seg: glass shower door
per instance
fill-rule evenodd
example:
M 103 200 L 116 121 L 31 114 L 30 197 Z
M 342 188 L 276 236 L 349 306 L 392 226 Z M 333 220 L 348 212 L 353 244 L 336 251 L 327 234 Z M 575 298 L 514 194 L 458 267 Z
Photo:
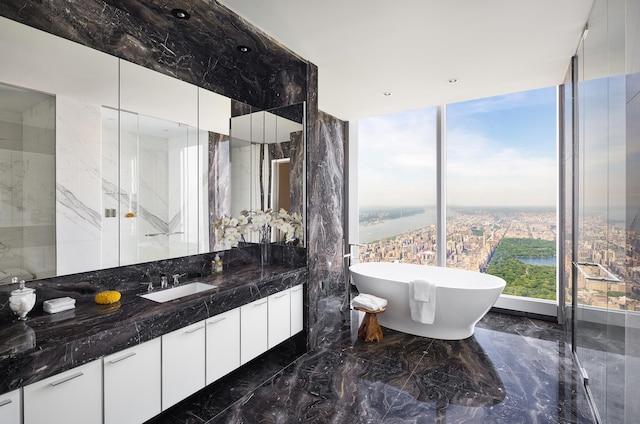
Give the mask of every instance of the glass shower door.
M 579 141 L 577 199 L 577 235 L 574 259 L 573 282 L 576 286 L 574 350 L 585 379 L 586 388 L 602 423 L 623 423 L 625 404 L 625 313 L 630 292 L 626 282 L 627 273 L 626 262 L 626 139 L 625 128 L 626 114 L 624 57 L 619 56 L 621 50 L 612 47 L 618 38 L 617 31 L 624 30 L 624 16 L 616 12 L 621 3 L 614 1 L 596 1 L 589 25 L 592 29 L 578 52 L 579 68 L 578 108 L 579 112 Z

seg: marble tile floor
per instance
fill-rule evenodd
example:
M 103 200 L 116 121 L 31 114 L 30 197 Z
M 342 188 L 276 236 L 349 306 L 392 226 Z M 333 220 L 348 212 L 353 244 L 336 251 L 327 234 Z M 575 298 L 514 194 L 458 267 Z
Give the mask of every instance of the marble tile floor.
M 384 328 L 384 339 L 378 343 L 365 343 L 355 338 L 361 313 L 347 313 L 335 341 L 295 359 L 304 340 L 301 336 L 283 344 L 244 367 L 182 402 L 149 422 L 154 424 L 179 423 L 349 423 L 593 423 L 592 415 L 561 329 L 556 324 L 520 317 L 490 313 L 479 323 L 473 336 L 462 341 L 446 341 L 411 336 Z

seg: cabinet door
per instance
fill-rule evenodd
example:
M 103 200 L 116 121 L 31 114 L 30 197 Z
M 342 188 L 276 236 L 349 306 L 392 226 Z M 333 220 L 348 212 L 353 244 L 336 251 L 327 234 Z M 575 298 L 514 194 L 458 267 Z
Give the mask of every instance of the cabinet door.
M 268 348 L 270 349 L 282 342 L 290 337 L 290 292 L 288 289 L 274 294 L 268 297 Z
M 7 424 L 20 424 L 21 398 L 19 389 L 11 392 L 0 395 L 0 423 Z
M 206 385 L 210 384 L 232 371 L 236 369 L 240 366 L 240 309 L 238 308 L 233 310 L 220 314 L 206 320 Z
M 304 297 L 303 284 L 299 285 L 291 288 L 291 294 L 290 298 L 291 304 L 291 336 L 296 334 L 303 330 L 304 320 Z
M 89 424 L 93 423 L 102 424 L 102 360 L 97 360 L 24 387 L 24 424 L 58 423 L 62 424 L 77 423 Z
M 241 364 L 244 364 L 263 353 L 268 349 L 268 301 L 265 297 L 241 307 Z
M 111 355 L 103 358 L 104 374 L 104 412 L 105 424 L 139 424 L 160 413 L 161 409 L 161 342 L 158 338 Z
M 162 336 L 162 409 L 165 410 L 204 387 L 205 383 L 205 322 L 201 321 Z

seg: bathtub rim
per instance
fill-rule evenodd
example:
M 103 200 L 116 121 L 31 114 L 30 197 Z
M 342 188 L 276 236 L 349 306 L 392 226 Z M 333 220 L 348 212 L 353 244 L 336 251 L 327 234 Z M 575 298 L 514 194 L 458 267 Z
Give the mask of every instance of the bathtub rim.
M 472 290 L 504 289 L 506 285 L 506 281 L 500 277 L 484 273 L 448 267 L 390 262 L 361 262 L 359 263 L 350 265 L 349 269 L 350 273 L 355 274 L 359 276 L 391 281 L 408 284 L 410 281 L 418 279 L 431 280 L 439 287 L 455 289 Z M 407 274 L 399 274 L 399 269 L 403 269 Z M 419 270 L 425 274 L 418 274 Z M 463 278 L 459 281 L 457 278 Z

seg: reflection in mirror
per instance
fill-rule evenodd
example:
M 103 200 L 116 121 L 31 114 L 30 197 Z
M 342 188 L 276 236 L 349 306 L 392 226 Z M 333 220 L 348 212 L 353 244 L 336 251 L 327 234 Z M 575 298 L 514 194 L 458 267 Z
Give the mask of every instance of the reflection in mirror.
M 103 194 L 105 207 L 104 228 L 113 227 L 117 235 L 118 217 L 120 222 L 120 237 L 104 237 L 103 246 L 109 243 L 111 248 L 104 249 L 103 265 L 112 260 L 114 266 L 132 264 L 188 255 L 198 253 L 199 234 L 198 229 L 198 170 L 206 167 L 206 156 L 203 147 L 198 145 L 198 130 L 188 125 L 125 111 L 116 111 L 105 107 L 103 127 L 103 151 L 105 162 L 117 161 L 119 153 L 120 173 L 112 175 L 112 181 L 104 174 Z M 119 242 L 119 258 L 111 258 L 110 251 L 118 251 Z M 112 125 L 118 122 L 120 126 L 119 133 Z
M 4 85 L 0 85 L 0 283 L 10 282 L 13 277 L 26 280 L 56 275 L 55 209 L 55 97 L 48 95 Z
M 242 209 L 273 207 L 304 213 L 304 157 L 303 104 L 266 112 L 244 105 L 231 122 L 238 134 L 232 144 L 230 140 L 231 99 L 168 76 L 1 17 L 0 32 L 5 60 L 0 67 L 0 83 L 5 87 L 0 97 L 0 127 L 16 132 L 19 125 L 11 120 L 18 115 L 28 115 L 28 109 L 13 110 L 33 95 L 43 97 L 37 101 L 50 104 L 45 128 L 43 114 L 34 125 L 25 118 L 23 135 L 37 134 L 38 146 L 25 144 L 23 151 L 17 147 L 16 136 L 0 134 L 0 282 L 14 274 L 20 278 L 46 278 L 222 249 L 213 236 L 211 221 L 223 214 L 238 214 Z M 23 157 L 24 174 L 21 178 L 14 157 Z M 54 202 L 52 208 L 32 206 L 46 198 Z M 21 207 L 11 200 L 23 193 Z M 49 145 L 39 141 L 47 135 Z
M 243 210 L 276 210 L 285 209 L 288 213 L 303 216 L 304 210 L 304 103 L 263 111 L 257 111 L 246 105 L 237 106 L 235 111 L 244 111 L 231 118 L 231 154 L 231 173 L 230 177 L 231 191 L 231 204 L 228 211 L 221 211 L 220 215 L 229 214 L 233 217 L 238 217 Z M 300 231 L 295 237 L 299 243 L 304 244 L 304 231 Z M 246 234 L 246 241 L 257 241 L 257 234 Z M 280 235 L 273 233 L 272 241 L 281 240 Z

